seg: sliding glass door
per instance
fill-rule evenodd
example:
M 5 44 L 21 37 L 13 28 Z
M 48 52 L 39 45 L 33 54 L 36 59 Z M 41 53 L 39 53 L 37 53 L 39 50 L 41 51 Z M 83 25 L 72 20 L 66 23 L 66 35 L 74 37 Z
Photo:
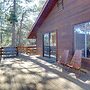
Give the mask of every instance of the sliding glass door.
M 50 57 L 55 58 L 56 58 L 56 32 L 51 32 L 50 35 Z
M 50 58 L 53 57 L 51 58 L 56 58 L 56 32 L 50 32 L 52 33 L 48 33 L 44 34 L 44 38 L 43 39 L 44 43 L 43 41 L 44 44 L 43 45 L 43 56 L 46 56 Z
M 43 50 L 43 55 L 49 57 L 50 57 L 50 35 L 51 34 L 47 33 L 45 34 L 44 35 L 44 43 L 43 41 L 44 45 Z

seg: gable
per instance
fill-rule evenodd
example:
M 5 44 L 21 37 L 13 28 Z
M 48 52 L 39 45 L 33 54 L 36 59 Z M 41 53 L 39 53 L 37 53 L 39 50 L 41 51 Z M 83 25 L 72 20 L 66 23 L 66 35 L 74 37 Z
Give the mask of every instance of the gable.
M 40 27 L 44 21 L 50 13 L 54 7 L 58 0 L 48 0 L 44 6 L 43 9 L 38 18 L 33 26 L 31 31 L 28 37 L 29 38 L 36 38 L 37 36 L 36 35 L 37 31 Z

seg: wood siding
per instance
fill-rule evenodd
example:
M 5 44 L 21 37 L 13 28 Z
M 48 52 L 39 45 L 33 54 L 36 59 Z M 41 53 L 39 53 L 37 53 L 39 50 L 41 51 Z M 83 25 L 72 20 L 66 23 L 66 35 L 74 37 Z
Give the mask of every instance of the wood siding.
M 51 12 L 43 23 L 39 29 L 37 33 L 37 44 L 38 54 L 43 55 L 43 34 L 47 32 L 57 31 L 57 50 L 58 50 L 57 52 L 58 60 L 60 55 L 64 49 L 69 49 L 71 52 L 72 54 L 74 50 L 74 25 L 77 24 L 85 22 L 90 21 L 90 0 L 64 0 L 64 10 L 60 10 L 57 6 L 56 4 L 55 6 Z

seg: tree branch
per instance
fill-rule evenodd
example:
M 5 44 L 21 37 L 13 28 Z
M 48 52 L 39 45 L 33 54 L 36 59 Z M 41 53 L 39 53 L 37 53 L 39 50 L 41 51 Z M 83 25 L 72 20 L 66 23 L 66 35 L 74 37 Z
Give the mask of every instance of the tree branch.
M 9 8 L 12 7 L 13 4 L 12 4 L 6 9 L 4 9 L 6 10 L 1 13 L 3 14 L 7 11 L 8 11 Z

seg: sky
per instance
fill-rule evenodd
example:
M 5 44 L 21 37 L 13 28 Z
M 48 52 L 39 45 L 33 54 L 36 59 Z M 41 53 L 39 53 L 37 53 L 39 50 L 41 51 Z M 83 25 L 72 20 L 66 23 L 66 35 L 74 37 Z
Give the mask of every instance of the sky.
M 24 7 L 29 7 L 34 5 L 35 3 L 38 7 L 39 3 L 39 0 L 32 0 L 35 2 L 31 3 L 27 3 L 23 0 L 22 1 L 22 3 L 20 5 Z
M 25 0 L 20 0 L 23 2 L 19 4 L 21 5 L 19 6 L 22 6 L 24 8 L 28 9 L 28 8 L 33 6 L 34 5 L 40 6 L 39 5 L 39 1 L 41 0 L 32 0 L 34 1 L 30 3 L 26 3 Z M 36 15 L 30 14 L 28 18 L 29 18 L 34 22 L 35 22 L 34 18 L 39 16 L 37 15 L 39 14 Z

